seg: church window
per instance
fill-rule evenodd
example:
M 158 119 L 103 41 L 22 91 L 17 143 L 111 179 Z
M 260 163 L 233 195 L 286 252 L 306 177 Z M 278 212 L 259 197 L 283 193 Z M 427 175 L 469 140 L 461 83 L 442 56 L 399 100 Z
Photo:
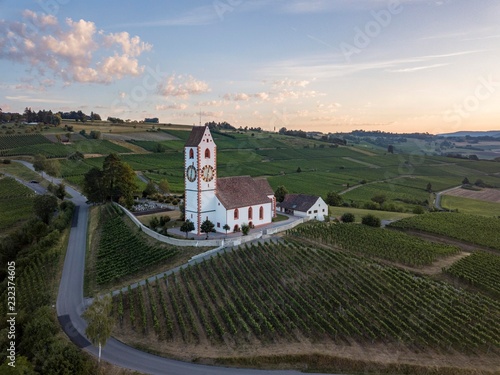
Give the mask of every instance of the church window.
M 259 219 L 262 220 L 264 219 L 264 208 L 262 205 L 259 210 Z
M 251 220 L 252 218 L 253 212 L 252 207 L 249 207 L 248 212 L 248 219 Z
M 189 153 L 189 157 L 190 159 L 194 159 L 194 153 L 193 149 L 190 149 Z
M 237 220 L 239 219 L 239 210 L 236 208 L 234 211 L 234 219 Z
M 205 158 L 209 158 L 211 157 L 210 154 L 210 150 L 207 148 L 205 151 Z

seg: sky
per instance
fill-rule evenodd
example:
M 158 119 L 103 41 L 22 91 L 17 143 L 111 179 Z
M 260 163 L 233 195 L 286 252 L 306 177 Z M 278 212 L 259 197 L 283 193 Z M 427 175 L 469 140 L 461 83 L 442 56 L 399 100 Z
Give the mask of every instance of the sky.
M 135 120 L 157 116 L 162 123 L 194 124 L 226 121 L 235 126 L 261 127 L 266 130 L 297 129 L 335 133 L 363 129 L 369 131 L 446 133 L 464 130 L 499 130 L 500 123 L 500 2 L 493 0 L 197 0 L 190 1 L 74 0 L 0 0 L 0 107 L 5 112 L 23 112 L 25 107 L 58 111 L 81 110 L 86 113 L 95 112 L 105 119 L 109 116 Z

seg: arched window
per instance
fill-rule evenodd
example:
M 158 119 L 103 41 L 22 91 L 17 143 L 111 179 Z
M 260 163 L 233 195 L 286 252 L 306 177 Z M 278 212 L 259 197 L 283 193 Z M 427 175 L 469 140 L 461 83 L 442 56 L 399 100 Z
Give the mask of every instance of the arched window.
M 189 159 L 194 159 L 194 153 L 193 149 L 190 149 L 189 154 Z
M 262 205 L 259 210 L 259 219 L 262 220 L 264 219 L 264 208 Z
M 252 218 L 253 212 L 252 207 L 249 207 L 248 212 L 248 219 L 251 220 Z
M 234 219 L 237 220 L 239 219 L 239 210 L 236 208 L 234 211 Z
M 209 158 L 211 157 L 210 150 L 207 148 L 205 151 L 205 158 Z

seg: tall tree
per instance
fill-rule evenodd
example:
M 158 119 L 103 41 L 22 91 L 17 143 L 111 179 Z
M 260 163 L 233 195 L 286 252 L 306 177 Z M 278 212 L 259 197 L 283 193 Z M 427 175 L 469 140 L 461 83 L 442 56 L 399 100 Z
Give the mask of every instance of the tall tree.
M 180 230 L 186 233 L 186 238 L 188 237 L 188 233 L 194 230 L 195 228 L 194 224 L 192 221 L 188 220 L 186 220 L 181 226 Z
M 95 167 L 90 170 L 84 175 L 83 190 L 84 194 L 90 202 L 97 203 L 101 203 L 105 201 L 106 197 L 106 193 L 104 188 L 103 173 L 100 169 Z
M 106 342 L 111 335 L 112 328 L 114 323 L 110 315 L 111 311 L 111 300 L 109 296 L 105 296 L 107 297 L 95 299 L 92 305 L 84 312 L 83 317 L 87 320 L 88 325 L 85 331 L 86 335 L 93 345 L 98 345 L 99 349 L 99 354 L 98 361 L 100 364 L 101 352 L 101 348 Z
M 50 221 L 54 213 L 58 206 L 56 197 L 52 195 L 48 194 L 38 195 L 34 198 L 34 207 L 33 205 L 35 215 L 37 215 L 44 223 L 48 224 Z
M 105 159 L 103 163 L 103 175 L 104 187 L 108 197 L 113 201 L 119 201 L 120 199 L 125 202 L 127 206 L 131 206 L 133 203 L 133 194 L 137 188 L 135 180 L 136 175 L 133 170 L 128 164 L 121 161 L 117 154 L 110 154 Z
M 335 192 L 329 192 L 327 195 L 325 202 L 329 205 L 332 206 L 339 206 L 342 204 L 343 200 L 342 196 Z
M 226 223 L 223 227 L 224 231 L 225 229 L 226 235 L 227 237 L 227 233 L 230 228 L 230 226 Z
M 44 164 L 44 169 L 48 175 L 55 177 L 59 177 L 61 174 L 61 165 L 59 161 L 60 160 L 47 160 Z
M 157 189 L 156 186 L 153 181 L 150 180 L 147 184 L 145 190 L 144 188 L 143 195 L 144 197 L 148 197 L 153 195 L 157 193 Z
M 387 151 L 389 153 L 393 154 L 394 152 L 394 147 L 393 145 L 389 145 Z
M 38 154 L 34 156 L 33 168 L 34 166 L 35 171 L 43 171 L 45 168 L 46 157 L 44 155 Z
M 214 229 L 215 225 L 210 220 L 206 219 L 201 225 L 201 229 L 200 227 L 202 233 L 206 233 L 206 237 L 208 240 L 208 234 Z
M 64 200 L 64 199 L 66 195 L 65 184 L 63 183 L 59 183 L 61 184 L 58 184 L 56 189 L 55 190 L 55 196 L 58 198 L 62 200 Z
M 284 201 L 286 194 L 288 194 L 288 191 L 285 186 L 281 185 L 276 188 L 274 196 L 275 195 L 277 202 L 281 202 L 280 203 Z
M 165 194 L 169 192 L 170 190 L 170 188 L 169 183 L 167 179 L 161 179 L 158 185 L 158 187 L 161 193 Z
M 431 191 L 432 193 L 432 184 L 429 182 L 426 187 L 426 191 L 430 193 Z

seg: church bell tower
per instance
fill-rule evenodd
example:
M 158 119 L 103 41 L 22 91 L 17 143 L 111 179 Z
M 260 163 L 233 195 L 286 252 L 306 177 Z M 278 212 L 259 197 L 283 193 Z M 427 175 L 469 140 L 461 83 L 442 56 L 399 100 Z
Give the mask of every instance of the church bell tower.
M 195 228 L 194 232 L 201 234 L 201 224 L 207 219 L 215 223 L 216 215 L 216 187 L 217 182 L 216 157 L 216 146 L 209 130 L 208 126 L 194 126 L 184 148 L 184 164 L 185 194 L 185 216 L 186 220 L 191 220 L 194 224 Z

